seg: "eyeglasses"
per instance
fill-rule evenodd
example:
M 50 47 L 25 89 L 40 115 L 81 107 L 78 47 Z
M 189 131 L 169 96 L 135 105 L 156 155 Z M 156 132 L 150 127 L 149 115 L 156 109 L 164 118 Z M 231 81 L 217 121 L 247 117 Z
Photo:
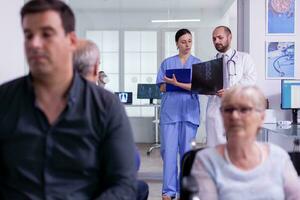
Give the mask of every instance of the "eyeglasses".
M 223 114 L 230 115 L 232 115 L 234 111 L 237 111 L 240 116 L 245 116 L 253 112 L 254 111 L 260 112 L 261 110 L 251 107 L 242 107 L 238 108 L 234 107 L 221 107 L 220 110 Z

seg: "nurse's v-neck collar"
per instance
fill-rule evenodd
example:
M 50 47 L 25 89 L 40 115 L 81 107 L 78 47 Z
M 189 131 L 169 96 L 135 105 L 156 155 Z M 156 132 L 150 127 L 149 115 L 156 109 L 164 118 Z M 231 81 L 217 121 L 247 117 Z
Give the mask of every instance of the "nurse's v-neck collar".
M 182 63 L 180 57 L 178 53 L 177 57 L 180 63 L 182 68 L 186 68 L 186 66 L 188 62 L 192 55 L 190 54 L 186 60 L 185 63 Z

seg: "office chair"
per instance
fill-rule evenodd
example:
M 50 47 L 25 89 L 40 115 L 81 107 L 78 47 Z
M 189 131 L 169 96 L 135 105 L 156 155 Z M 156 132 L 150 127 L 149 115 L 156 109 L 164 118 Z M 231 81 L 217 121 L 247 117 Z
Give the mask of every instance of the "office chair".
M 183 155 L 181 162 L 181 166 L 180 183 L 180 200 L 188 200 L 193 199 L 196 194 L 197 196 L 198 190 L 198 186 L 196 181 L 194 177 L 190 176 L 191 169 L 197 152 L 202 150 L 205 148 L 197 148 L 199 149 L 194 149 L 187 152 Z
M 292 162 L 297 172 L 298 176 L 300 176 L 300 139 L 296 138 L 295 140 L 294 138 L 293 144 L 294 142 L 294 147 L 292 152 L 288 152 Z

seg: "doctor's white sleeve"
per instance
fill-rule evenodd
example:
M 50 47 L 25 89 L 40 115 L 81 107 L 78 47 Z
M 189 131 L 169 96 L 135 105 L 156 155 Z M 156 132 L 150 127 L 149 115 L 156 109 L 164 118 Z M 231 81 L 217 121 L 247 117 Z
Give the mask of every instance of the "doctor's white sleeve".
M 254 62 L 252 58 L 249 54 L 245 53 L 243 53 L 243 59 L 242 63 L 243 67 L 243 74 L 241 80 L 236 84 L 247 85 L 255 85 L 256 83 L 257 78 L 257 74 Z

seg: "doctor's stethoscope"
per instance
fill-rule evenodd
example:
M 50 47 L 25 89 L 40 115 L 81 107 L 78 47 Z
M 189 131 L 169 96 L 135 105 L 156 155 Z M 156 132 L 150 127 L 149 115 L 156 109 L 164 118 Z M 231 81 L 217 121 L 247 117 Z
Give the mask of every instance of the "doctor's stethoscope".
M 237 75 L 236 70 L 236 62 L 232 59 L 234 58 L 236 54 L 236 50 L 234 50 L 233 54 L 227 62 L 226 63 L 229 77 L 230 76 L 235 76 Z M 230 64 L 234 65 L 233 66 L 234 71 L 233 69 L 234 74 L 233 72 L 232 74 L 231 68 L 230 66 L 231 66 Z
M 238 51 L 234 50 L 232 55 L 229 59 L 228 61 L 227 59 L 226 65 L 229 77 L 231 76 L 235 76 L 237 75 L 236 70 L 236 61 L 232 59 L 236 56 L 236 52 Z M 233 64 L 233 70 L 230 69 L 232 69 L 231 67 Z

